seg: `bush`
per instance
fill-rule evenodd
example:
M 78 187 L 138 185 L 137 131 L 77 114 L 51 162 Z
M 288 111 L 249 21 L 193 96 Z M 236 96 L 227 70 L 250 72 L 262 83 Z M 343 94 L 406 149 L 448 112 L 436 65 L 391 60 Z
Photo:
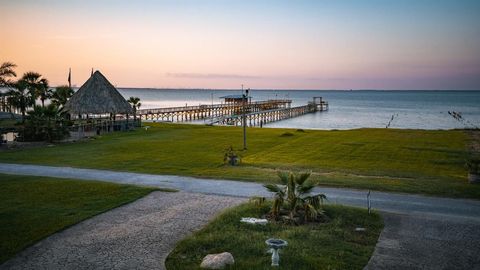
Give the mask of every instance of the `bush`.
M 270 184 L 263 185 L 270 192 L 274 193 L 274 197 L 271 209 L 268 216 L 269 219 L 283 222 L 287 224 L 293 224 L 297 225 L 309 222 L 321 222 L 327 219 L 322 208 L 323 202 L 327 197 L 323 194 L 319 194 L 311 195 L 310 193 L 315 186 L 312 182 L 308 180 L 310 173 L 294 174 L 290 172 L 277 172 L 282 185 Z M 260 199 L 264 202 L 264 197 Z
M 28 116 L 23 129 L 20 130 L 19 134 L 23 141 L 46 141 L 51 142 L 55 140 L 60 140 L 68 136 L 68 122 L 63 115 L 53 103 L 45 107 L 37 106 L 36 105 L 32 111 L 28 112 Z
M 241 160 L 240 156 L 236 154 L 236 153 L 232 146 L 229 147 L 225 149 L 224 158 L 224 163 L 227 164 L 234 166 L 239 165 Z

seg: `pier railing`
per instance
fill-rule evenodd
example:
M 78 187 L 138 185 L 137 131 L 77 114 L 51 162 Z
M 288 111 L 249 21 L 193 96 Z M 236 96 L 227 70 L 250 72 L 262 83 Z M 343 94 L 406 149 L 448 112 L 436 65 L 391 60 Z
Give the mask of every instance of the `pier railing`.
M 244 113 L 249 126 L 261 126 L 266 123 L 299 116 L 308 113 L 328 110 L 328 102 L 324 101 L 321 97 L 316 97 L 306 105 L 291 107 L 292 100 L 286 99 L 279 99 L 251 102 L 237 102 L 217 104 L 161 108 L 137 110 L 137 115 L 143 120 L 176 122 L 187 121 L 193 121 L 203 119 L 207 125 L 217 124 L 226 125 L 236 125 L 241 124 Z
M 155 114 L 181 112 L 216 109 L 223 108 L 241 107 L 244 105 L 241 103 L 223 103 L 219 104 L 205 104 L 190 106 L 183 106 L 173 107 L 159 108 L 145 109 L 137 110 L 137 115 Z M 273 104 L 284 105 L 291 104 L 293 100 L 281 99 L 274 99 L 276 100 L 271 100 L 251 102 L 247 102 L 246 105 L 248 107 L 263 105 Z

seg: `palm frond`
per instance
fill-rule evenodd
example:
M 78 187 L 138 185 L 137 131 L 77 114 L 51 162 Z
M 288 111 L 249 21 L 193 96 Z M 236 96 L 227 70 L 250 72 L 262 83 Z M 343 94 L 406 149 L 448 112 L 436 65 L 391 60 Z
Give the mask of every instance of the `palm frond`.
M 6 79 L 4 78 L 11 77 L 16 77 L 17 75 L 13 69 L 18 66 L 16 64 L 9 62 L 4 62 L 0 67 L 0 79 L 2 82 L 6 82 Z
M 306 182 L 301 185 L 297 186 L 297 190 L 300 195 L 303 194 L 310 193 L 315 186 L 313 183 L 309 182 Z
M 303 199 L 316 206 L 321 207 L 321 206 L 326 199 L 327 201 L 327 199 L 326 195 L 322 194 L 316 194 L 318 195 L 308 196 L 303 198 Z
M 316 207 L 310 204 L 306 204 L 304 205 L 305 209 L 305 215 L 307 219 L 311 220 L 315 219 L 318 215 L 318 208 L 314 208 Z
M 281 192 L 281 188 L 278 186 L 274 184 L 265 184 L 264 187 L 270 192 L 276 193 Z
M 295 180 L 298 185 L 301 185 L 310 177 L 311 173 L 309 172 L 305 172 L 307 173 L 303 173 L 299 175 L 297 175 L 295 176 Z
M 286 185 L 287 185 L 289 180 L 290 174 L 289 172 L 278 171 L 277 174 L 281 183 L 281 184 Z

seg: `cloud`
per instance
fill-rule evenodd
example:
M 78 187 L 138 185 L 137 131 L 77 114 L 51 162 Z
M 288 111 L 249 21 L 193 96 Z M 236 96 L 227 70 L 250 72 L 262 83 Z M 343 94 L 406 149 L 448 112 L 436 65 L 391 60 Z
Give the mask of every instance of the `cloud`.
M 166 73 L 167 78 L 168 77 L 185 78 L 189 78 L 220 79 L 260 79 L 263 77 L 259 76 L 246 75 L 238 74 L 227 74 L 207 73 Z
M 88 40 L 105 39 L 109 39 L 114 38 L 118 35 L 110 33 L 109 33 L 104 33 L 100 34 L 85 34 L 81 35 L 73 34 L 67 34 L 63 35 L 63 34 L 51 36 L 47 37 L 50 39 L 57 40 Z

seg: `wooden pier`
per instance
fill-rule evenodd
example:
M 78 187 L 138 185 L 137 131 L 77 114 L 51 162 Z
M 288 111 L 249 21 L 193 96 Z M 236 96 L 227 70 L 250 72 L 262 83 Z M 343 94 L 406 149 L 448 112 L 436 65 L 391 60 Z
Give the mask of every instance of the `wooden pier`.
M 137 111 L 137 115 L 143 120 L 149 120 L 166 121 L 179 122 L 199 120 L 203 119 L 237 114 L 242 113 L 244 107 L 242 103 L 225 103 L 221 104 L 174 107 L 151 109 L 143 109 Z M 289 108 L 291 105 L 292 100 L 281 99 L 252 102 L 246 102 L 245 107 L 248 112 L 257 112 L 274 109 Z
M 280 99 L 252 102 L 246 100 L 244 104 L 240 102 L 208 105 L 188 106 L 138 110 L 137 114 L 142 120 L 179 122 L 201 120 L 205 120 L 205 124 L 210 125 L 218 124 L 221 125 L 242 125 L 242 119 L 245 114 L 247 126 L 262 126 L 267 123 L 273 122 L 295 117 L 309 113 L 328 110 L 328 102 L 324 101 L 321 97 L 314 97 L 312 101 L 303 106 L 291 107 L 292 100 Z
M 328 102 L 324 101 L 320 98 L 321 99 L 314 99 L 314 101 L 302 106 L 274 109 L 262 111 L 251 112 L 245 113 L 246 123 L 247 126 L 263 126 L 264 124 L 300 116 L 309 113 L 319 112 L 328 110 Z M 223 116 L 214 118 L 207 122 L 208 125 L 218 124 L 223 125 L 228 125 L 241 126 L 242 124 L 243 114 L 237 114 L 235 115 Z

